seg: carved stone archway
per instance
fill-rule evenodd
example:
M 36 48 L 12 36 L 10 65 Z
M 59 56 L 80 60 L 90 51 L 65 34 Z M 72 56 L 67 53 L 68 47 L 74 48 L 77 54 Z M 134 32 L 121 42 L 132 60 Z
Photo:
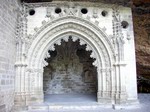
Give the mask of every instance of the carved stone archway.
M 44 59 L 49 56 L 48 54 L 48 50 L 54 50 L 54 44 L 56 44 L 60 45 L 61 39 L 64 39 L 66 42 L 71 34 L 73 41 L 80 39 L 80 43 L 81 45 L 86 44 L 87 46 L 86 50 L 91 50 L 92 52 L 91 58 L 92 57 L 96 59 L 96 60 L 93 64 L 97 67 L 98 77 L 98 100 L 100 103 L 100 98 L 102 97 L 111 99 L 110 92 L 112 91 L 111 89 L 112 83 L 111 78 L 113 74 L 111 71 L 112 71 L 113 55 L 113 49 L 105 34 L 94 25 L 89 22 L 79 18 L 70 16 L 71 17 L 65 17 L 58 19 L 52 23 L 47 23 L 35 36 L 33 43 L 30 48 L 28 54 L 29 60 L 29 64 L 28 68 L 30 76 L 32 76 L 31 80 L 35 80 L 33 81 L 31 81 L 32 88 L 32 92 L 36 95 L 31 97 L 36 97 L 34 98 L 42 101 L 43 100 L 38 98 L 43 98 L 42 83 L 43 71 L 43 67 L 47 65 L 46 61 Z M 41 82 L 38 86 L 37 84 L 38 83 L 34 81 L 36 80 Z M 32 73 L 29 71 L 33 71 L 35 70 L 39 70 Z M 38 92 L 40 96 L 42 97 L 36 96 Z
M 86 51 L 91 50 L 92 52 L 91 57 L 95 58 L 96 59 L 93 65 L 97 66 L 98 82 L 97 101 L 101 103 L 111 103 L 111 100 L 115 98 L 119 100 L 121 100 L 125 98 L 126 97 L 120 97 L 126 93 L 119 87 L 123 86 L 121 80 L 118 80 L 120 74 L 115 72 L 117 72 L 114 65 L 115 63 L 114 50 L 112 44 L 108 38 L 108 37 L 102 30 L 92 23 L 84 19 L 82 19 L 78 17 L 70 16 L 66 16 L 68 17 L 62 17 L 58 19 L 52 20 L 54 21 L 44 23 L 44 25 L 32 36 L 29 44 L 28 44 L 26 61 L 27 65 L 19 68 L 17 69 L 22 73 L 23 73 L 25 78 L 20 79 L 24 84 L 19 88 L 23 88 L 21 90 L 25 91 L 25 95 L 24 93 L 19 91 L 17 95 L 16 96 L 16 102 L 20 101 L 17 99 L 21 99 L 21 101 L 26 103 L 26 105 L 37 102 L 43 102 L 43 69 L 47 64 L 47 63 L 44 59 L 49 56 L 48 50 L 54 50 L 54 44 L 56 44 L 60 45 L 62 39 L 66 41 L 68 40 L 69 36 L 72 36 L 73 41 L 80 40 L 80 45 L 82 45 L 86 44 L 87 46 Z

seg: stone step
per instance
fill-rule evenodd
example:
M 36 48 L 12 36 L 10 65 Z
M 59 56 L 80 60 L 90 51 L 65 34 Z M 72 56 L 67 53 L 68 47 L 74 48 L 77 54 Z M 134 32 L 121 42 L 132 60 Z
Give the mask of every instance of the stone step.
M 49 106 L 43 105 L 36 105 L 32 106 L 29 106 L 28 109 L 30 111 L 34 110 L 39 111 L 44 111 L 49 110 Z
M 76 111 L 87 110 L 98 110 L 100 108 L 112 108 L 112 106 L 110 105 L 106 105 L 92 104 L 86 104 L 88 103 L 82 104 L 84 103 L 78 104 L 72 104 L 69 103 L 65 104 L 48 104 L 50 105 L 44 104 L 32 105 L 28 107 L 29 112 L 48 112 L 55 111 L 59 111 L 63 110 L 61 111 L 67 110 L 65 111 L 69 110 L 67 111 L 72 110 Z
M 124 105 L 116 105 L 106 104 L 90 103 L 63 103 L 61 104 L 40 104 L 32 105 L 28 106 L 28 112 L 99 112 L 99 110 L 106 110 L 104 109 L 109 110 L 113 109 L 117 110 L 128 109 L 126 110 L 131 109 L 135 109 L 140 108 L 140 107 L 139 103 L 131 105 L 128 104 Z

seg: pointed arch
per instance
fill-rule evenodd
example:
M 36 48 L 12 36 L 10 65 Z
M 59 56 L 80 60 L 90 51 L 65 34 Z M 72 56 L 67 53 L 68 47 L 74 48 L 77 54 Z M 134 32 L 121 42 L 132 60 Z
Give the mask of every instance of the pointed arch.
M 114 89 L 115 85 L 114 80 L 113 82 L 114 75 L 112 71 L 114 60 L 114 52 L 113 47 L 107 35 L 98 27 L 94 24 L 84 19 L 72 16 L 68 16 L 66 17 L 62 17 L 58 19 L 45 23 L 32 37 L 32 41 L 30 46 L 29 46 L 27 58 L 27 64 L 28 64 L 27 68 L 27 72 L 26 72 L 31 80 L 29 82 L 29 90 L 33 93 L 40 93 L 36 96 L 37 95 L 33 95 L 31 96 L 40 101 L 44 100 L 43 99 L 43 81 L 43 67 L 47 65 L 46 60 L 45 62 L 45 57 L 49 57 L 48 51 L 51 50 L 55 50 L 54 45 L 54 44 L 58 44 L 59 45 L 62 39 L 66 41 L 68 40 L 69 36 L 72 36 L 73 41 L 77 40 L 78 39 L 80 40 L 80 44 L 82 45 L 86 44 L 87 46 L 86 50 L 91 50 L 92 52 L 91 57 L 95 58 L 96 60 L 93 64 L 97 67 L 98 81 L 98 90 L 97 94 L 98 101 L 102 98 L 106 97 L 107 99 L 111 99 L 111 91 L 113 91 L 112 88 Z
M 81 41 L 88 45 L 88 47 L 90 47 L 94 54 L 98 54 L 96 56 L 96 60 L 108 57 L 108 60 L 105 60 L 105 62 L 101 61 L 101 62 L 107 64 L 104 66 L 112 65 L 113 61 L 113 57 L 114 51 L 110 41 L 105 33 L 99 28 L 95 25 L 88 21 L 77 17 L 71 16 L 67 17 L 63 17 L 55 20 L 51 22 L 49 22 L 40 28 L 40 30 L 32 37 L 33 39 L 33 41 L 31 45 L 28 53 L 28 57 L 32 57 L 29 60 L 29 66 L 37 66 L 33 63 L 36 62 L 40 63 L 35 59 L 39 59 L 43 58 L 39 56 L 39 55 L 44 53 L 45 49 L 51 48 L 51 47 L 59 41 L 64 38 L 67 38 L 68 35 L 74 35 L 73 39 L 76 38 L 80 39 L 80 41 Z M 99 60 L 98 65 L 100 62 Z M 40 51 L 42 52 L 37 52 Z M 102 65 L 104 65 L 103 63 Z M 40 49 L 42 50 L 39 50 Z

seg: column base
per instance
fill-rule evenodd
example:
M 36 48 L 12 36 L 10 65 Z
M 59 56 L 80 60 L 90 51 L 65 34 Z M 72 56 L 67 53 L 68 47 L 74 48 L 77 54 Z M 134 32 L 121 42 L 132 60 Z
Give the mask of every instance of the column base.
M 27 106 L 31 104 L 38 103 L 43 103 L 44 99 L 44 97 L 43 93 L 38 94 L 32 93 L 26 93 L 28 94 L 20 95 L 16 95 L 15 98 L 15 103 L 14 101 L 16 107 L 17 106 Z
M 113 104 L 112 107 L 113 109 L 118 110 L 126 109 L 131 108 L 129 109 L 134 108 L 140 108 L 140 104 L 138 100 L 137 99 L 135 100 L 127 100 L 126 103 L 120 104 Z
M 101 91 L 97 93 L 97 102 L 100 104 L 111 104 L 111 99 L 110 92 L 106 92 L 105 90 L 105 92 Z
M 97 99 L 98 103 L 104 103 L 107 104 L 105 103 L 110 104 L 126 104 L 127 100 L 127 97 L 126 92 L 117 93 L 108 91 L 101 91 L 97 93 Z
M 114 97 L 115 103 L 116 104 L 126 104 L 127 102 L 127 96 L 126 92 L 119 92 L 115 94 L 115 99 Z

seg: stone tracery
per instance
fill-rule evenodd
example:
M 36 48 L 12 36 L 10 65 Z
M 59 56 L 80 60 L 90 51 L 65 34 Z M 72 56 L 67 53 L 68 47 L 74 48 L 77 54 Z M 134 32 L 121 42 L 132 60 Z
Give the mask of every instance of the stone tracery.
M 85 42 L 83 41 L 85 40 L 79 39 L 80 46 L 81 45 L 86 45 L 86 51 L 93 51 L 90 56 L 92 58 L 96 59 L 96 54 L 89 45 Z M 68 42 L 70 36 L 69 35 L 63 38 L 58 39 L 57 41 L 52 44 L 53 45 L 49 47 L 51 48 L 47 51 L 52 50 L 50 51 L 54 51 L 55 50 L 55 46 L 54 48 L 55 44 L 57 45 L 61 45 L 61 41 L 64 40 L 66 42 Z M 77 41 L 78 39 L 78 37 L 75 37 L 73 36 L 72 40 L 73 38 L 73 42 Z M 48 52 L 47 52 L 45 56 L 45 58 L 49 58 L 50 56 Z M 96 61 L 95 61 L 94 60 L 93 65 L 97 67 L 99 65 L 95 64 L 98 62 Z M 43 62 L 44 60 L 43 64 L 44 62 L 44 67 L 47 65 L 44 59 Z

